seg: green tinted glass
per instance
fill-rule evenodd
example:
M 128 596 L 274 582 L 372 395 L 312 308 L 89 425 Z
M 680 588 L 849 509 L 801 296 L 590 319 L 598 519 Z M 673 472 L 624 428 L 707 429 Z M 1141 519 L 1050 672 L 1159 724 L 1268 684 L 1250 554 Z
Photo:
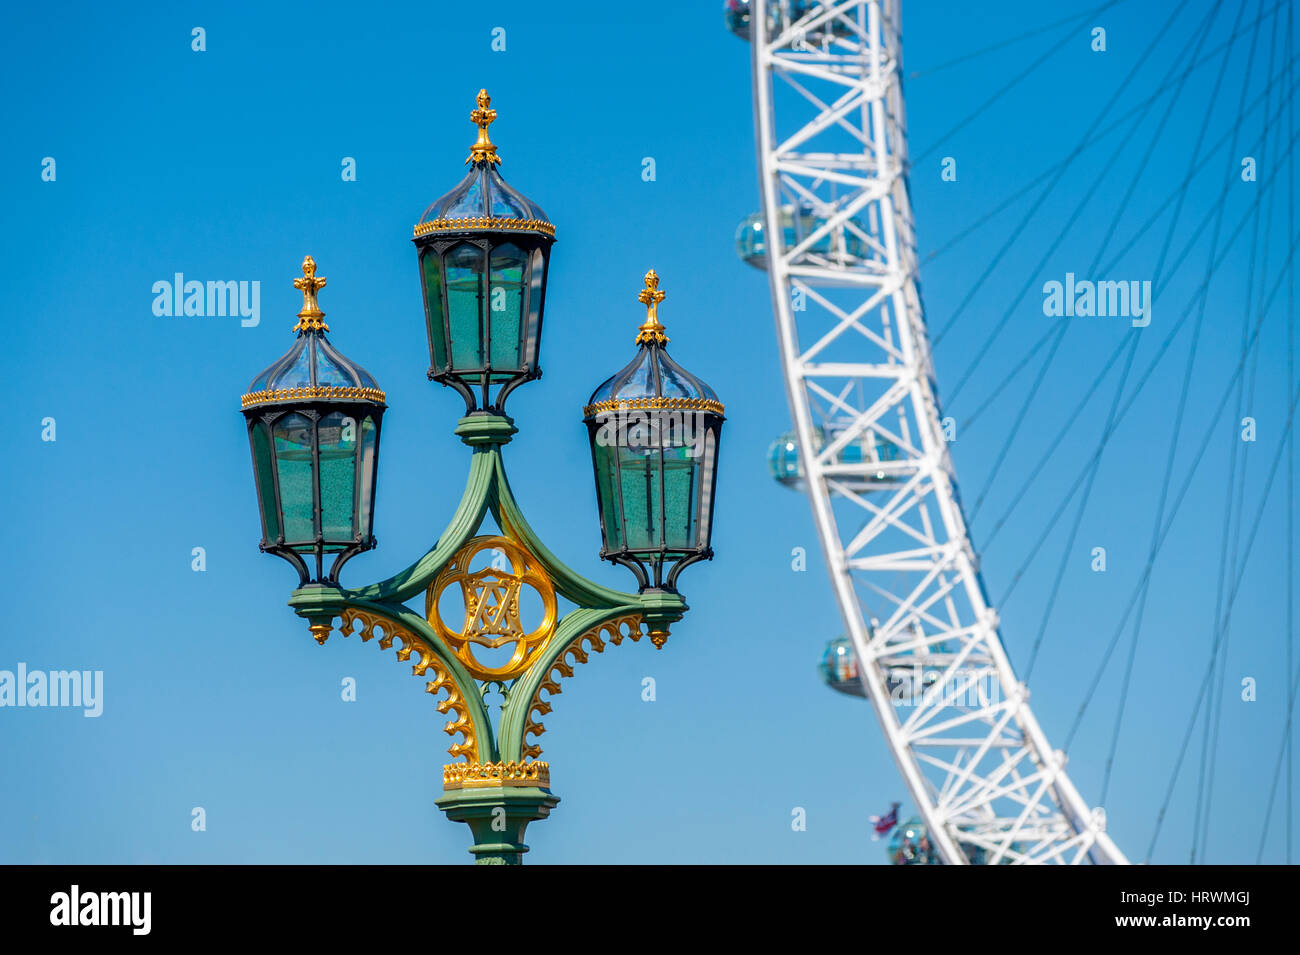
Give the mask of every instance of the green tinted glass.
M 340 412 L 332 412 L 318 422 L 322 537 L 327 541 L 338 542 L 351 541 L 354 537 L 354 518 L 356 503 L 356 477 L 359 442 L 359 424 L 355 419 Z
M 316 536 L 314 519 L 314 473 L 312 443 L 313 426 L 309 419 L 297 412 L 276 419 L 273 428 L 273 435 L 281 504 L 284 518 L 284 537 L 290 543 L 314 542 Z
M 475 246 L 463 243 L 449 251 L 445 256 L 448 311 L 451 340 L 451 360 L 453 368 L 460 370 L 480 369 L 484 366 L 482 350 L 482 310 L 484 267 L 484 251 Z
M 510 243 L 492 250 L 491 257 L 489 308 L 491 331 L 490 357 L 492 368 L 507 371 L 518 370 L 521 364 L 520 349 L 520 335 L 524 306 L 525 278 L 527 258 L 522 250 Z
M 274 481 L 275 479 L 267 425 L 260 421 L 256 421 L 251 424 L 250 435 L 264 539 L 269 543 L 275 543 L 280 537 L 280 527 Z
M 619 493 L 614 449 L 598 441 L 593 446 L 593 456 L 596 478 L 598 500 L 605 536 L 606 550 L 617 551 L 624 547 L 624 538 L 618 497 Z
M 623 528 L 627 547 L 632 550 L 654 549 L 659 547 L 659 455 L 657 449 L 619 446 L 617 453 L 624 522 Z
M 358 496 L 358 507 L 359 535 L 364 538 L 371 534 L 373 492 L 376 470 L 377 429 L 372 417 L 367 417 L 361 422 L 360 443 L 361 452 L 359 472 L 360 488 Z
M 447 359 L 446 332 L 442 298 L 442 265 L 438 256 L 430 249 L 422 258 L 422 274 L 432 367 L 438 370 L 445 368 Z
M 681 446 L 664 448 L 664 497 L 665 539 L 666 547 L 671 550 L 689 550 L 695 546 L 697 537 L 696 507 L 698 496 L 697 475 L 699 458 L 690 456 L 691 447 Z
M 545 264 L 541 250 L 533 250 L 529 278 L 528 311 L 525 339 L 524 361 L 531 366 L 538 361 L 538 340 L 540 332 L 541 310 L 543 301 L 542 286 Z

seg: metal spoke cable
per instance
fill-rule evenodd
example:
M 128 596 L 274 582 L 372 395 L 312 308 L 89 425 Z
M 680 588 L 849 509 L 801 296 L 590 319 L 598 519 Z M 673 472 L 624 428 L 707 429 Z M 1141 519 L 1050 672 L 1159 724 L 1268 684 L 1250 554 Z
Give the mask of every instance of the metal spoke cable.
M 1209 299 L 1208 289 L 1200 298 L 1185 366 L 1174 424 L 1169 443 L 1159 500 L 1153 525 L 1151 543 L 1122 678 L 1120 697 L 1113 726 L 1111 743 L 1104 766 L 1100 800 L 1104 803 L 1109 790 L 1115 757 L 1122 732 L 1137 650 L 1140 640 L 1161 531 L 1185 416 L 1205 313 Z M 1214 261 L 1220 239 L 1226 201 L 1217 204 L 1207 270 Z M 1257 20 L 1251 43 L 1250 54 L 1243 80 L 1239 107 L 1244 104 L 1251 77 L 1259 32 L 1259 20 Z M 1257 234 L 1261 204 L 1255 204 L 1254 221 Z M 1235 158 L 1236 134 L 1229 157 Z M 1254 248 L 1252 244 L 1252 270 L 1254 263 Z
M 1052 179 L 1044 193 L 1049 193 L 1062 172 L 1085 150 L 1103 139 L 1135 112 L 1145 108 L 1165 91 L 1165 86 L 1159 86 L 1148 98 L 1094 135 L 1098 122 L 1093 124 L 1066 158 L 1047 170 L 991 212 L 963 231 L 926 258 L 926 262 L 948 249 L 1044 180 Z M 965 311 L 975 293 L 990 276 L 998 263 L 1031 220 L 1046 197 L 1042 195 L 1012 232 L 1012 238 L 1001 247 L 943 327 L 933 338 L 932 343 L 936 347 Z M 1239 35 L 1240 30 L 1215 47 L 1200 60 L 1191 63 L 1187 70 L 1194 71 L 1209 61 Z M 1116 95 L 1121 92 L 1136 72 L 1136 67 L 1125 79 Z M 1139 66 L 1153 47 L 1152 43 L 1139 58 Z M 1277 0 L 1273 8 L 1279 7 L 1288 0 Z M 1102 117 L 1108 111 L 1114 100 L 1103 110 Z
M 1285 426 L 1264 487 L 1247 542 L 1243 559 L 1228 599 L 1224 619 L 1219 627 L 1220 634 L 1226 631 L 1232 608 L 1244 577 L 1245 564 L 1256 540 L 1261 520 L 1285 450 L 1292 433 L 1296 408 L 1300 401 L 1300 387 L 1293 391 Z M 1213 656 L 1210 665 L 1202 679 L 1194 708 L 1157 818 L 1157 824 L 1146 854 L 1146 861 L 1149 862 L 1157 842 L 1174 788 L 1202 705 L 1206 698 L 1214 662 Z M 1291 250 L 1290 258 L 1294 255 L 1295 247 L 1294 243 Z
M 1060 176 L 1051 179 L 1035 200 L 1032 206 L 1002 245 L 965 296 L 945 325 L 932 340 L 936 347 L 970 303 L 978 291 L 991 275 L 1002 258 L 1014 244 L 1060 181 Z M 1139 71 L 1176 18 L 1179 10 L 1176 6 L 1169 18 L 1138 57 L 1134 66 L 1099 112 L 1060 168 L 1061 173 L 1083 152 L 1085 145 Z
M 972 60 L 1050 31 L 1058 27 L 1070 24 L 1076 25 L 1105 11 L 1123 0 L 1108 0 L 1108 2 L 1083 13 L 1077 13 L 1008 39 L 999 42 L 927 69 L 913 72 L 908 75 L 908 80 L 925 77 L 968 61 Z
M 1061 554 L 1055 578 L 1036 633 L 1025 675 L 1026 682 L 1032 671 L 1050 623 L 1051 617 L 1060 593 L 1078 535 L 1100 468 L 1101 459 L 1113 432 L 1115 419 L 1133 364 L 1141 336 L 1140 329 L 1130 328 L 1128 333 L 1129 347 L 1126 363 L 1115 392 L 1076 512 L 1074 521 Z M 1220 93 L 1225 72 L 1222 68 L 1218 71 L 1211 96 L 1203 111 L 1202 122 L 1189 159 L 1189 178 L 1196 165 L 1208 131 L 1210 115 Z M 1154 284 L 1158 284 L 1164 273 L 1167 252 L 1181 215 L 1184 189 L 1167 230 L 1165 241 L 1153 275 Z M 1140 168 L 1139 176 L 1145 169 L 1159 135 L 1159 129 L 1151 142 Z M 1138 175 L 1131 180 L 1129 189 L 1120 205 L 1125 208 L 1137 186 Z M 1182 91 L 1181 85 L 1161 123 L 1161 131 Z M 1113 234 L 1118 222 L 1117 216 L 1102 243 L 1103 249 Z M 1100 252 L 1089 266 L 1088 274 L 1094 274 L 1101 256 Z M 1242 6 L 1233 25 L 1234 33 L 1246 8 Z M 1231 46 L 1225 51 L 1223 63 L 1225 67 L 1231 52 Z
M 1290 745 L 1292 737 L 1294 714 L 1294 705 L 1297 695 L 1300 691 L 1300 667 L 1296 667 L 1287 690 L 1290 703 L 1284 726 L 1283 735 L 1275 762 L 1273 778 L 1265 813 L 1264 822 L 1256 859 L 1257 864 L 1262 860 L 1269 830 L 1272 811 L 1276 798 L 1276 793 L 1284 762 L 1291 759 Z M 1290 864 L 1290 844 L 1286 848 L 1287 853 L 1286 860 Z M 1294 442 L 1294 430 L 1287 437 L 1288 442 Z M 1288 819 L 1287 831 L 1290 832 L 1290 819 Z
M 1012 446 L 1024 422 L 1059 348 L 1071 327 L 1071 322 L 1060 323 L 1060 330 L 1029 391 L 998 454 L 973 507 L 969 520 L 973 523 L 1008 457 Z M 1186 70 L 1168 103 L 1158 125 L 1148 140 L 1147 147 L 1123 197 L 1116 207 L 1109 226 L 1086 273 L 1092 275 L 1123 215 L 1183 92 L 1190 71 Z M 1088 190 L 1063 228 L 1058 231 L 1057 237 L 1044 253 L 1031 275 L 1008 310 L 1005 321 L 1032 285 L 1036 283 L 1035 277 L 1068 233 L 1071 226 L 1087 207 L 1111 168 L 1111 164 L 1105 164 L 1102 173 Z M 1207 18 L 1192 59 L 1196 58 L 1209 35 L 1220 5 L 1217 1 Z M 1134 122 L 1133 133 L 1137 130 L 1146 117 L 1144 113 Z M 1225 62 L 1230 53 L 1230 46 L 1225 53 Z M 1239 7 L 1238 22 L 1244 9 Z M 1122 145 L 1115 157 L 1124 151 Z M 1204 117 L 1208 123 L 1208 108 Z M 973 365 L 968 375 L 974 372 Z
M 1129 398 L 1116 421 L 1117 425 L 1124 418 L 1184 327 L 1181 320 L 1189 314 L 1195 302 L 1194 297 L 1158 348 L 1156 353 L 1139 379 L 1135 391 Z M 994 525 L 985 546 L 992 541 L 1022 501 L 1037 475 L 1050 459 L 1056 447 L 1064 440 L 1065 434 L 1060 432 L 1053 444 L 1040 459 L 1028 478 L 1021 486 L 1008 507 Z M 1084 479 L 1087 469 L 1086 465 L 1040 536 L 1038 543 L 1013 578 L 1012 588 L 1044 542 L 1075 492 Z M 1072 427 L 1096 389 L 1098 381 L 1076 408 L 1066 426 L 1066 432 Z M 1123 347 L 1122 341 L 1112 353 L 1102 374 L 1108 373 L 1109 368 L 1118 357 Z M 1206 217 L 1194 232 L 1194 239 L 1202 233 L 1210 220 Z M 1287 93 L 1288 103 L 1300 86 L 1299 82 L 1292 85 Z M 1230 182 L 1224 186 L 1218 201 L 1222 203 L 1230 186 Z M 1234 239 L 1250 215 L 1249 211 L 1234 233 Z M 1267 185 L 1261 194 L 1271 187 L 1272 173 L 1266 181 Z M 1215 148 L 1227 139 L 1226 135 L 1211 149 Z M 1203 290 L 1207 287 L 1204 280 L 1199 288 Z M 1291 142 L 1293 147 L 1296 139 L 1293 135 Z M 1177 272 L 1177 264 L 1174 272 L 1170 272 L 1170 277 Z M 1252 147 L 1259 145 L 1259 139 Z M 1185 260 L 1180 258 L 1178 264 Z
M 1271 823 L 1272 813 L 1284 756 L 1286 765 L 1284 860 L 1289 866 L 1292 862 L 1293 796 L 1293 726 L 1297 688 L 1300 683 L 1300 670 L 1294 670 L 1295 496 L 1295 435 L 1293 430 L 1287 437 L 1287 479 L 1285 580 L 1286 674 L 1296 673 L 1287 686 L 1287 699 L 1283 732 L 1269 793 L 1256 861 L 1261 862 Z M 1295 285 L 1294 262 L 1288 266 L 1287 327 L 1287 371 L 1288 389 L 1295 388 Z M 1295 180 L 1294 154 L 1288 158 L 1288 233 L 1294 232 Z M 1287 51 L 1292 51 L 1294 44 L 1294 8 L 1289 6 L 1287 21 Z M 1295 127 L 1293 104 L 1288 104 L 1288 132 L 1293 134 Z
M 933 143 L 909 161 L 909 169 L 934 153 L 958 132 L 966 127 L 994 105 L 999 100 L 1026 79 L 1064 46 L 1074 38 L 1068 31 L 1062 38 L 1028 66 L 999 89 L 972 112 L 942 135 Z
M 1191 864 L 1195 864 L 1198 852 L 1203 856 L 1208 841 L 1226 682 L 1226 665 L 1232 634 L 1229 629 L 1224 635 L 1217 657 L 1217 692 L 1210 697 L 1205 719 L 1200 766 L 1197 783 L 1197 797 L 1193 821 L 1193 837 L 1190 855 Z M 1253 298 L 1256 274 L 1258 274 L 1259 294 L 1262 300 L 1267 277 L 1273 227 L 1273 203 L 1269 203 L 1263 226 L 1263 253 L 1260 268 L 1255 270 L 1255 249 L 1259 242 L 1259 220 L 1256 216 L 1256 233 L 1252 240 L 1251 259 L 1247 274 L 1247 294 L 1243 318 L 1242 337 L 1243 345 Z M 1244 512 L 1250 444 L 1246 443 L 1241 452 L 1241 473 L 1236 490 L 1236 532 L 1234 536 L 1231 566 L 1237 565 Z M 1252 348 L 1248 387 L 1243 381 L 1238 383 L 1238 404 L 1233 420 L 1241 421 L 1243 390 L 1246 395 L 1246 405 L 1253 408 L 1260 348 Z M 1274 14 L 1267 75 L 1271 75 L 1276 59 L 1280 14 Z M 1281 136 L 1273 139 L 1273 165 L 1277 167 Z M 1228 520 L 1232 521 L 1231 488 L 1229 494 Z M 1233 441 L 1234 453 L 1239 442 Z M 1215 620 L 1220 618 L 1216 609 Z
M 1044 251 L 1015 296 L 960 376 L 950 394 L 950 400 L 955 400 L 967 382 L 972 378 L 1014 314 L 1021 300 L 1036 283 L 1038 275 L 1067 236 L 1075 223 L 1086 209 L 1102 183 L 1115 164 L 1128 149 L 1128 143 L 1122 140 L 1108 162 L 1103 164 L 1102 172 L 1083 193 L 1083 197 L 1069 217 L 1055 232 L 1053 240 Z M 1197 44 L 1197 53 L 1208 37 L 1210 28 L 1221 4 L 1220 0 L 1216 0 L 1201 27 L 1201 34 Z M 1175 59 L 1170 73 L 1174 72 L 1186 56 L 1186 47 Z M 1145 111 L 1135 119 L 1133 129 L 1138 129 L 1145 118 Z M 1182 79 L 1184 83 L 1191 70 L 1189 66 L 1183 73 Z M 1182 92 L 1181 83 L 1175 96 Z M 1062 336 L 1066 326 L 1062 323 Z M 1050 190 L 1045 190 L 1043 199 Z
M 1215 150 L 1227 141 L 1233 130 L 1228 128 L 1207 151 L 1204 157 L 1175 189 L 1171 191 L 1129 240 L 1100 270 L 1104 273 L 1109 273 L 1146 232 L 1159 221 L 1168 207 L 1178 199 L 1174 220 L 1177 221 L 1182 199 L 1186 194 L 1188 185 L 1212 158 Z M 963 420 L 961 426 L 963 434 L 1019 375 L 1039 352 L 1059 326 L 1069 320 L 1063 316 L 1041 336 L 1006 375 L 1000 377 L 995 387 L 982 403 Z M 1264 102 L 1264 94 L 1260 93 L 1240 115 L 1243 120 Z M 1193 233 L 1198 237 L 1211 219 L 1208 213 L 1199 229 Z M 1122 341 L 1106 364 L 1113 363 L 1123 346 Z M 1167 233 L 1165 247 L 1162 251 L 1162 261 L 1168 248 L 1169 238 Z M 1281 116 L 1281 105 L 1277 113 L 1268 122 L 1276 121 Z M 1298 87 L 1293 84 L 1288 95 L 1293 95 Z M 1182 259 L 1176 264 L 1181 267 Z M 1225 187 L 1223 195 L 1228 195 Z
M 1184 326 L 1183 322 L 1206 294 L 1213 274 L 1222 263 L 1251 214 L 1249 209 L 1234 231 L 1223 251 L 1199 286 L 1177 321 L 1173 330 L 1168 334 L 1115 418 L 1115 427 L 1111 429 L 1111 436 L 1133 407 L 1169 348 Z M 1012 584 L 996 605 L 1004 606 L 1011 592 L 1049 536 L 1075 494 L 1083 483 L 1099 450 L 1084 465 L 1051 517 L 1029 554 L 1013 576 Z M 1135 603 L 1141 586 L 1140 582 L 1132 595 L 1113 637 L 1107 654 L 1077 715 L 1071 734 L 1077 730 L 1092 694 L 1096 689 L 1098 683 Z M 1244 367 L 1244 357 L 1228 382 L 1212 418 L 1216 420 L 1223 410 Z M 997 526 L 1002 525 L 1022 498 L 1028 487 L 1022 487 L 1020 493 Z M 1194 470 L 1185 483 L 1173 512 L 1177 513 L 1178 506 L 1190 483 Z M 1251 339 L 1252 344 L 1258 337 L 1263 316 L 1261 316 L 1252 332 Z M 1202 454 L 1213 433 L 1213 428 L 1207 431 L 1198 456 Z M 1266 186 L 1252 205 L 1252 210 L 1269 190 Z M 1172 522 L 1172 516 L 1165 529 L 1166 534 Z M 1293 136 L 1292 147 L 1296 143 Z
M 1234 510 L 1233 506 L 1239 444 L 1235 434 L 1229 432 L 1228 437 L 1230 446 L 1228 482 L 1226 488 L 1216 600 L 1212 621 L 1221 620 L 1228 577 L 1229 549 Z M 1193 841 L 1190 861 L 1195 862 L 1196 853 L 1197 825 L 1202 807 L 1205 767 L 1205 745 L 1203 741 L 1201 777 L 1198 781 L 1197 802 L 1193 825 Z M 1242 353 L 1245 354 L 1247 333 L 1249 328 L 1250 311 L 1247 307 L 1242 314 Z M 1242 383 L 1239 378 L 1237 389 L 1237 404 L 1233 420 L 1239 420 L 1241 409 Z M 1217 631 L 1212 631 L 1210 643 L 1212 652 Z M 1207 712 L 1206 733 L 1208 737 L 1209 716 Z
M 1157 544 L 1157 551 L 1162 546 L 1170 531 L 1193 480 L 1198 466 L 1218 426 L 1219 420 L 1245 367 L 1245 355 L 1237 364 L 1210 419 L 1210 424 L 1193 458 L 1193 462 L 1172 507 Z M 1081 724 L 1083 717 L 1127 621 L 1149 574 L 1148 568 L 1133 590 L 1123 615 L 1112 637 L 1106 656 L 1094 677 L 1067 737 L 1067 747 Z M 1300 235 L 1296 235 L 1280 274 L 1251 332 L 1250 347 L 1259 339 L 1262 326 L 1288 267 L 1293 259 L 1300 242 Z M 1140 388 L 1131 395 L 1125 411 L 1130 408 L 1140 392 Z M 1263 200 L 1263 191 L 1254 204 Z
M 1114 394 L 1097 450 L 1090 465 L 1086 484 L 1065 546 L 1057 568 L 1057 572 L 1031 650 L 1027 664 L 1024 679 L 1026 683 L 1031 676 L 1048 627 L 1051 615 L 1060 592 L 1073 549 L 1100 465 L 1101 456 L 1114 429 L 1116 416 L 1136 354 L 1140 336 L 1138 330 L 1130 329 L 1128 336 L 1129 345 L 1125 365 Z
M 1288 435 L 1288 482 L 1286 566 L 1287 673 L 1291 671 L 1294 654 L 1294 589 L 1295 577 L 1294 544 L 1295 539 L 1294 520 L 1296 484 L 1295 479 L 1295 437 L 1294 430 Z M 1293 795 L 1293 723 L 1296 695 L 1296 681 L 1292 681 L 1289 691 L 1284 736 L 1284 745 L 1287 751 L 1285 863 L 1289 865 L 1292 861 Z M 1295 318 L 1295 294 L 1294 263 L 1288 268 L 1288 384 L 1293 387 L 1295 382 L 1295 345 L 1294 340 Z M 1294 230 L 1294 217 L 1296 173 L 1293 154 L 1289 157 L 1288 194 L 1288 233 Z M 1287 46 L 1290 51 L 1294 45 L 1294 6 L 1288 6 Z M 1294 133 L 1294 107 L 1288 105 L 1288 132 Z

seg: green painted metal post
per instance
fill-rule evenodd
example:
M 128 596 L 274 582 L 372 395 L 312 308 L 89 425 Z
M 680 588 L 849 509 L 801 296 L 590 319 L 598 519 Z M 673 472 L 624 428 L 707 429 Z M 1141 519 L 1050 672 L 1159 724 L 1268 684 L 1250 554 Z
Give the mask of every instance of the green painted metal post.
M 469 849 L 478 865 L 518 865 L 529 848 L 523 841 L 528 824 L 535 820 L 545 818 L 560 800 L 547 789 L 535 787 L 486 787 L 448 791 L 434 802 L 450 820 L 465 823 L 470 827 L 474 843 Z

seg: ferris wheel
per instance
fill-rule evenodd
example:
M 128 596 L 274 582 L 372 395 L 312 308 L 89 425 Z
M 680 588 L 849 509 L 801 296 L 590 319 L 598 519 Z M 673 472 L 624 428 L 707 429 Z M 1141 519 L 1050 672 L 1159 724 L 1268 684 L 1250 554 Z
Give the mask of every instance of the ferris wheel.
M 771 463 L 778 479 L 807 491 L 848 642 L 832 648 L 824 666 L 829 682 L 868 697 L 920 816 L 926 852 L 947 864 L 1125 864 L 1128 860 L 1107 834 L 1105 811 L 1089 804 L 1070 780 L 1063 752 L 1052 748 L 1007 657 L 968 534 L 948 446 L 917 283 L 918 265 L 906 177 L 907 146 L 900 78 L 901 47 L 898 0 L 784 0 L 767 4 L 764 17 L 739 0 L 726 4 L 728 27 L 751 42 L 762 211 L 743 223 L 736 238 L 742 257 L 768 271 L 794 432 L 774 444 Z

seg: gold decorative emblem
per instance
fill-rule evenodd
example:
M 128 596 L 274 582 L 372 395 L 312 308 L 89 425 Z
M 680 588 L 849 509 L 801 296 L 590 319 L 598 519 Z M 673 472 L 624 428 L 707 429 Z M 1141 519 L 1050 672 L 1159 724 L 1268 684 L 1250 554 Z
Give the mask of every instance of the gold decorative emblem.
M 467 541 L 426 591 L 426 615 L 430 624 L 477 680 L 509 680 L 524 672 L 553 635 L 557 619 L 557 606 L 554 586 L 536 558 L 512 540 L 497 536 L 480 536 Z M 454 586 L 459 587 L 464 604 L 464 621 L 460 629 L 453 629 L 443 620 L 439 604 L 445 591 Z M 544 618 L 534 629 L 525 631 L 520 612 L 520 596 L 526 586 L 540 595 Z M 474 647 L 492 650 L 513 645 L 513 651 L 508 661 L 498 666 L 485 665 L 475 656 Z M 493 564 L 474 572 L 475 557 L 487 551 L 495 552 Z
M 317 292 L 328 283 L 324 277 L 316 277 L 316 264 L 312 256 L 307 255 L 302 264 L 303 277 L 295 279 L 293 283 L 294 287 L 302 291 L 304 299 L 303 308 L 298 314 L 298 321 L 293 330 L 296 332 L 309 330 L 328 331 L 329 327 L 322 320 L 325 313 L 318 307 Z
M 476 98 L 477 108 L 472 111 L 470 118 L 478 127 L 478 137 L 476 143 L 472 145 L 470 155 L 466 160 L 466 164 L 485 161 L 500 163 L 501 159 L 497 154 L 497 147 L 489 140 L 488 127 L 497 117 L 497 110 L 489 108 L 491 100 L 485 89 L 481 89 Z
M 638 301 L 647 306 L 647 319 L 639 328 L 635 344 L 651 344 L 665 345 L 670 341 L 665 332 L 665 326 L 660 323 L 657 316 L 658 305 L 665 299 L 666 293 L 658 288 L 660 279 L 652 268 L 644 277 L 645 288 L 638 293 Z

